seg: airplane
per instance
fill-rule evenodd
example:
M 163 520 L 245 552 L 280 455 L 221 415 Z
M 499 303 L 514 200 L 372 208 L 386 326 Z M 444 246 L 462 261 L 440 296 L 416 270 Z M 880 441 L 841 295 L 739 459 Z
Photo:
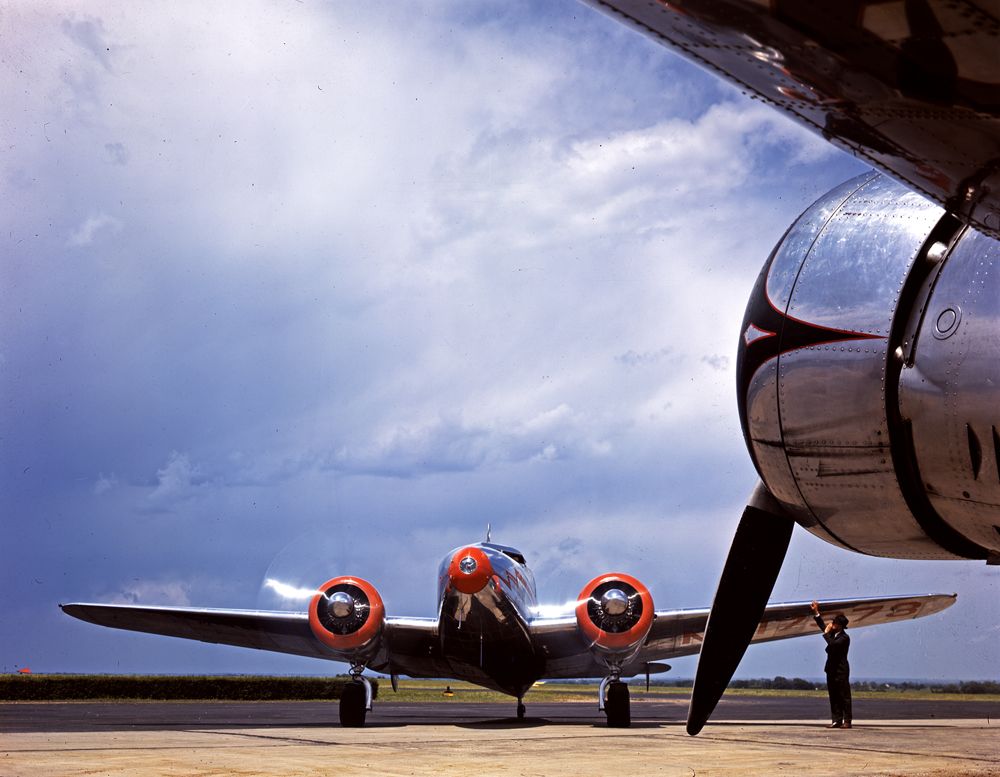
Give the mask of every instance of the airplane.
M 693 736 L 703 728 L 750 644 L 783 562 L 795 524 L 843 549 L 875 556 L 905 559 L 972 559 L 1000 565 L 1000 59 L 997 48 L 1000 26 L 995 3 L 976 0 L 816 0 L 583 0 L 697 63 L 878 169 L 841 184 L 805 210 L 780 239 L 757 278 L 739 334 L 737 367 L 738 407 L 746 444 L 759 478 L 740 520 L 708 617 L 688 714 L 687 731 Z
M 609 727 L 628 727 L 631 720 L 628 678 L 670 670 L 661 660 L 698 653 L 708 615 L 708 609 L 656 611 L 648 588 L 634 577 L 618 572 L 596 576 L 583 587 L 576 601 L 554 613 L 538 604 L 533 574 L 518 549 L 486 541 L 454 549 L 443 558 L 438 571 L 438 617 L 388 617 L 382 597 L 371 583 L 356 576 L 333 577 L 314 590 L 300 592 L 282 581 L 268 580 L 265 585 L 290 597 L 308 595 L 306 611 L 294 612 L 78 603 L 59 605 L 70 616 L 103 626 L 326 659 L 350 664 L 351 682 L 347 683 L 339 701 L 339 719 L 344 727 L 362 727 L 372 706 L 372 686 L 363 673 L 366 668 L 389 674 L 395 691 L 398 676 L 463 680 L 517 697 L 517 718 L 525 718 L 524 694 L 539 680 L 603 677 L 598 693 L 598 709 L 605 712 Z M 820 602 L 824 614 L 845 613 L 853 627 L 889 623 L 935 614 L 955 603 L 955 594 L 832 600 Z M 819 634 L 808 602 L 767 605 L 751 639 L 755 643 Z

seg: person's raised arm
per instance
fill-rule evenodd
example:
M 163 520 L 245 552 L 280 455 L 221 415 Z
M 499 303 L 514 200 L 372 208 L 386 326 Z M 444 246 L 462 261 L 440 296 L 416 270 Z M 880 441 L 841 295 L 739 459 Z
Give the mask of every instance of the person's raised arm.
M 825 623 L 820 612 L 819 603 L 815 600 L 811 602 L 810 607 L 813 613 L 816 622 L 821 631 L 825 634 L 831 630 L 832 624 Z

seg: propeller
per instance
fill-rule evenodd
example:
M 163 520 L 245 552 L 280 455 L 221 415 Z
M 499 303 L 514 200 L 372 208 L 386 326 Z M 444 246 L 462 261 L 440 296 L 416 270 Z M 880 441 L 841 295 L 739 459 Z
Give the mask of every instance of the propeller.
M 275 555 L 263 576 L 257 599 L 257 609 L 302 612 L 306 611 L 313 596 L 320 591 L 323 582 L 337 575 L 352 575 L 375 581 L 383 580 L 389 571 L 387 561 L 380 564 L 373 545 L 358 542 L 335 531 L 323 531 L 315 530 L 296 535 Z
M 748 647 L 762 616 L 785 557 L 795 522 L 760 482 L 752 495 L 742 516 L 720 579 L 706 627 L 697 667 L 687 721 L 687 731 L 691 736 L 698 734 L 714 710 Z

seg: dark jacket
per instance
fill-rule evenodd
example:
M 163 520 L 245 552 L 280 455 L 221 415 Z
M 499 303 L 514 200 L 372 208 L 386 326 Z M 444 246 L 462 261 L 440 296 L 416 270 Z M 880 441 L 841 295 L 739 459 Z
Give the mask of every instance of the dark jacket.
M 825 673 L 829 675 L 838 675 L 846 677 L 849 673 L 848 653 L 850 644 L 850 639 L 845 629 L 822 634 L 827 644 L 827 658 L 824 668 Z M 814 619 L 821 630 L 825 632 L 826 625 L 822 617 L 817 615 Z

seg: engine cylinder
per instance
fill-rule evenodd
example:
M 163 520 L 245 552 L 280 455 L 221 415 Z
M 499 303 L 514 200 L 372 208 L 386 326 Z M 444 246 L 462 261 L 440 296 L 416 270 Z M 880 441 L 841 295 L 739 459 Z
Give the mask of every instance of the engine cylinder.
M 362 654 L 373 651 L 376 647 L 384 625 L 385 611 L 383 601 L 374 586 L 359 577 L 336 577 L 324 583 L 310 601 L 308 612 L 310 628 L 317 639 L 336 652 L 348 654 Z
M 639 649 L 649 632 L 654 618 L 654 607 L 652 598 L 647 588 L 635 578 L 621 573 L 610 573 L 593 578 L 580 592 L 576 609 L 577 626 L 590 648 L 599 653 L 628 655 Z

